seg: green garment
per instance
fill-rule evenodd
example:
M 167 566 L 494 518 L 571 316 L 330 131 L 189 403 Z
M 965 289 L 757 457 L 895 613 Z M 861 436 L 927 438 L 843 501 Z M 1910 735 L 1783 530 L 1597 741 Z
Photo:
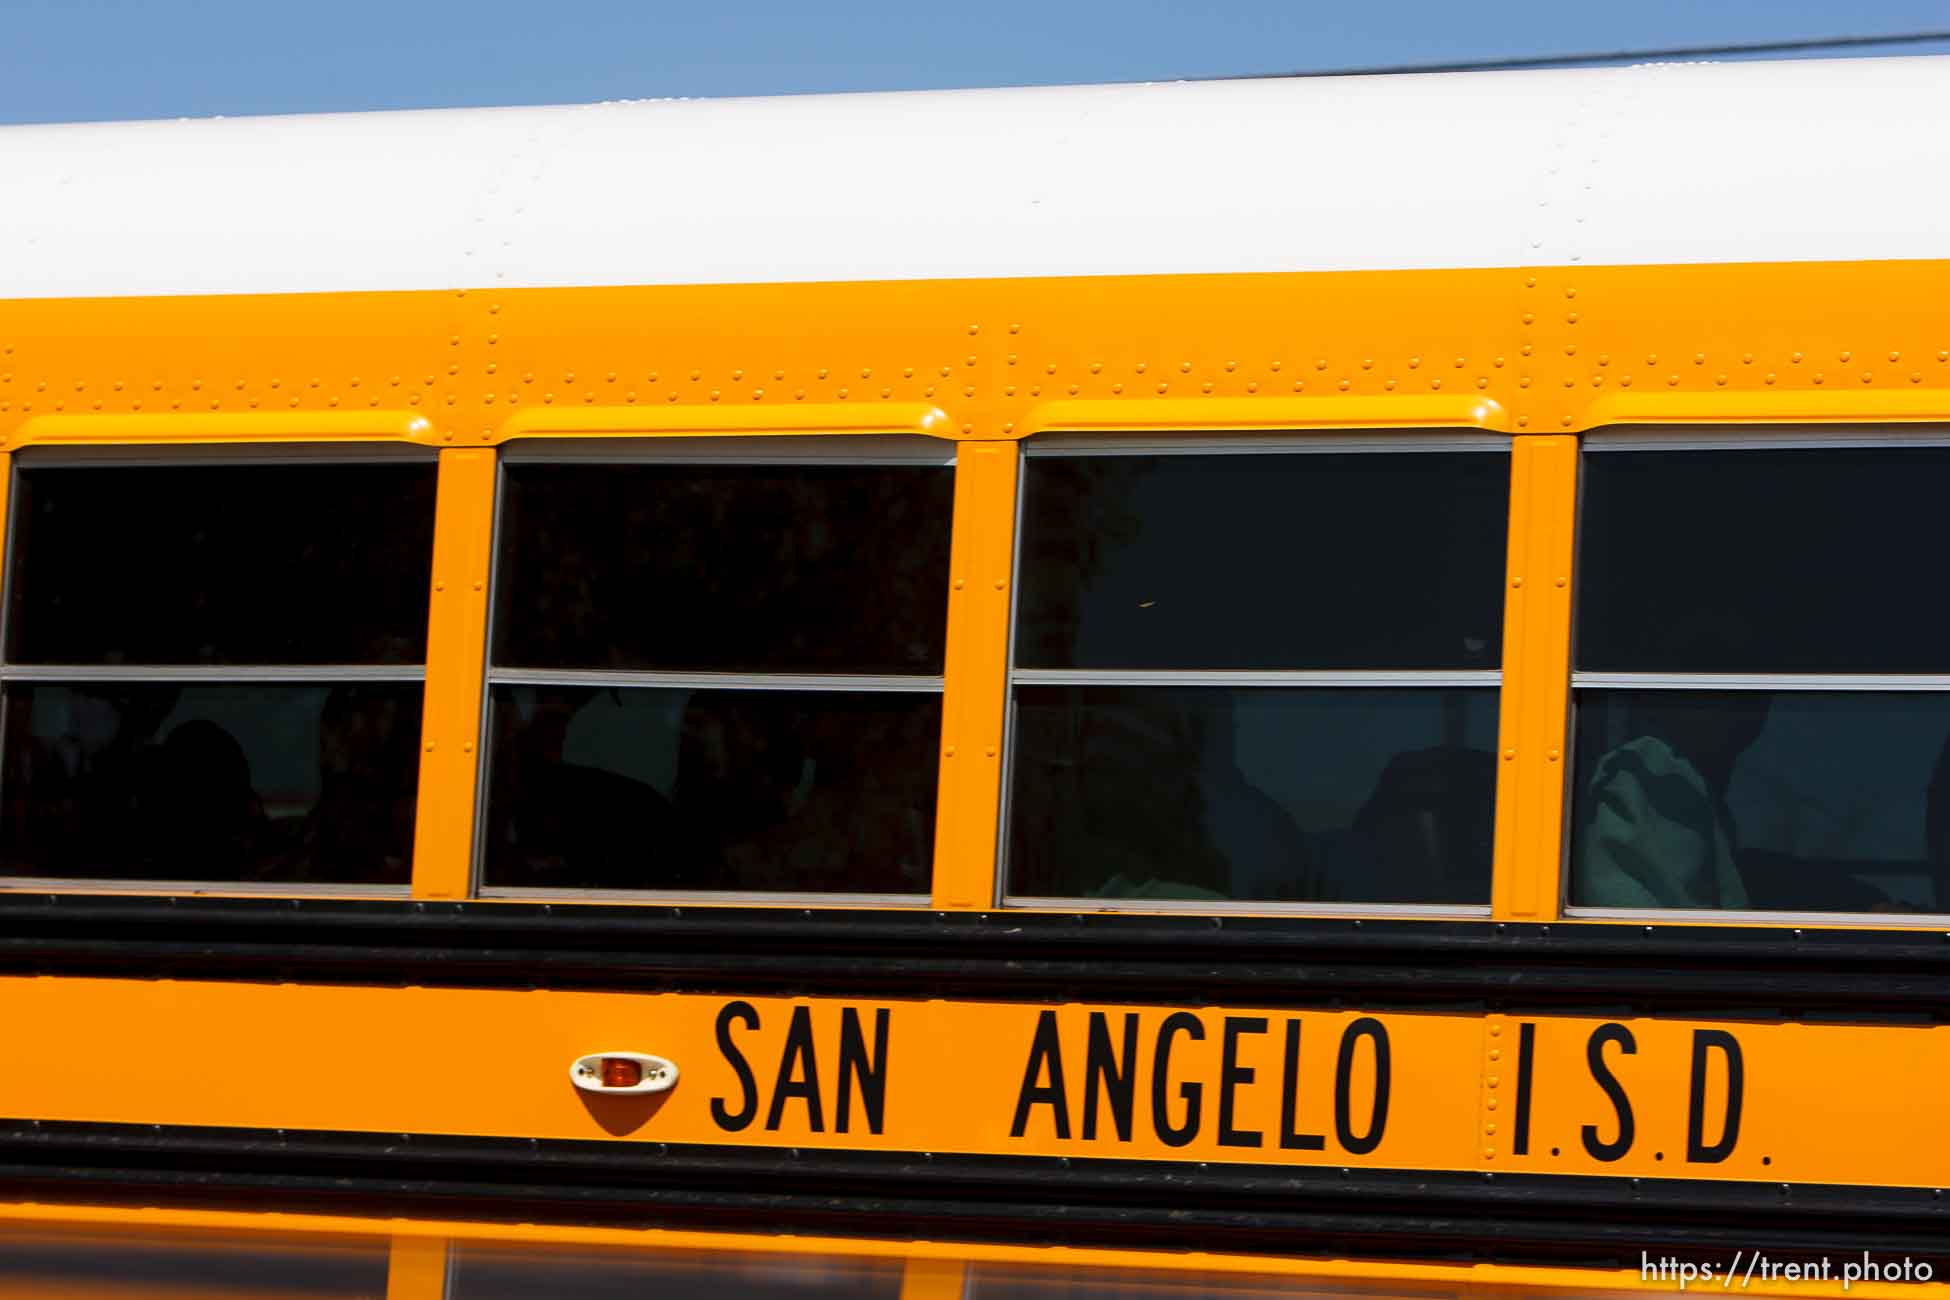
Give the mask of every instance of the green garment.
M 1739 909 L 1749 904 L 1735 861 L 1728 817 L 1696 768 L 1661 739 L 1645 735 L 1617 747 L 1601 759 L 1590 785 L 1578 846 L 1573 901 L 1581 905 L 1628 908 Z

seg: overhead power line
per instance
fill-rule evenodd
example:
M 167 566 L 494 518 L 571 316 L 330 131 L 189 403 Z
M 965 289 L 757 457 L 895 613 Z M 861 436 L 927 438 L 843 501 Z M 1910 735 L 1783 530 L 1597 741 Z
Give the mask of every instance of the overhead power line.
M 1382 75 L 1560 68 L 1623 62 L 1634 62 L 1756 54 L 1802 53 L 1868 47 L 1906 46 L 1950 42 L 1950 29 L 1870 35 L 1849 35 L 1781 41 L 1613 51 L 1439 63 L 1382 65 L 1247 75 L 1237 79 Z

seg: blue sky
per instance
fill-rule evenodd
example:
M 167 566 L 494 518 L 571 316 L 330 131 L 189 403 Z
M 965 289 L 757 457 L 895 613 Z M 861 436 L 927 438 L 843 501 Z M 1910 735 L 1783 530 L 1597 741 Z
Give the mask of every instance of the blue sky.
M 684 4 L 614 0 L 0 0 L 0 123 L 557 102 L 672 96 L 708 96 L 1161 79 L 1950 27 L 1950 0 L 1860 0 L 1850 6 L 1799 0 L 1514 0 L 1286 0 L 906 0 L 691 0 Z

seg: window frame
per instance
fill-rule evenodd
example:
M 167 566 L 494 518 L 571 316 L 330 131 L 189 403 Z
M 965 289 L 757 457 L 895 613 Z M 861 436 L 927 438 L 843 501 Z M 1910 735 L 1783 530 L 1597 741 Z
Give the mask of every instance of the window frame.
M 1572 904 L 1576 826 L 1580 693 L 1585 690 L 1910 693 L 1950 693 L 1950 674 L 1812 673 L 1717 673 L 1588 671 L 1577 668 L 1588 456 L 1651 452 L 1889 449 L 1941 448 L 1950 451 L 1950 426 L 1925 422 L 1914 425 L 1875 423 L 1813 426 L 1771 423 L 1742 426 L 1680 426 L 1626 425 L 1591 431 L 1581 436 L 1572 565 L 1573 577 L 1563 773 L 1558 915 L 1568 921 L 1789 926 L 1804 925 L 1923 929 L 1942 929 L 1950 924 L 1950 909 L 1917 913 L 1783 909 L 1623 908 Z
M 486 847 L 493 767 L 493 692 L 497 686 L 630 687 L 929 694 L 946 701 L 946 672 L 916 675 L 674 672 L 657 670 L 499 668 L 495 662 L 507 474 L 510 467 L 528 464 L 623 464 L 941 467 L 958 472 L 958 447 L 954 441 L 913 434 L 781 434 L 626 438 L 612 437 L 519 439 L 501 445 L 496 461 L 476 775 L 469 864 L 469 898 L 514 902 L 574 902 L 779 907 L 928 909 L 937 864 L 931 853 L 928 889 L 911 893 L 580 888 L 491 885 L 486 882 Z M 943 572 L 942 613 L 945 657 L 950 573 Z M 938 745 L 934 786 L 938 815 L 941 782 Z
M 1433 689 L 1494 686 L 1500 710 L 1504 679 L 1503 661 L 1489 669 L 1359 670 L 1139 670 L 1027 669 L 1017 666 L 1024 504 L 1033 487 L 1028 462 L 1038 459 L 1129 456 L 1492 453 L 1514 460 L 1514 438 L 1506 433 L 1460 429 L 1396 433 L 1347 429 L 1322 432 L 1199 434 L 1097 434 L 1054 432 L 1023 439 L 1013 534 L 1013 581 L 1007 631 L 1003 757 L 994 862 L 995 907 L 1013 910 L 1210 915 L 1266 915 L 1487 920 L 1492 915 L 1494 887 L 1481 904 L 1328 902 L 1324 901 L 1123 899 L 1015 894 L 1009 888 L 1009 850 L 1017 754 L 1017 686 L 1197 686 Z M 1502 523 L 1507 548 L 1511 511 L 1506 502 Z M 1501 590 L 1504 575 L 1500 566 L 1495 576 Z M 1498 785 L 1510 777 L 1499 769 Z
M 13 585 L 18 572 L 21 474 L 40 468 L 156 468 L 315 465 L 420 464 L 437 473 L 439 449 L 414 443 L 373 440 L 309 442 L 185 443 L 140 442 L 72 445 L 28 445 L 13 451 L 6 469 L 4 538 L 0 542 L 0 744 L 5 744 L 8 687 L 14 683 L 54 685 L 91 682 L 226 685 L 300 685 L 366 682 L 419 685 L 423 725 L 428 664 L 406 665 L 311 664 L 184 665 L 14 664 L 9 657 Z M 414 843 L 408 842 L 408 881 L 400 883 L 253 881 L 95 876 L 79 877 L 0 874 L 0 891 L 162 895 L 411 898 Z M 419 771 L 415 768 L 415 835 L 420 808 Z

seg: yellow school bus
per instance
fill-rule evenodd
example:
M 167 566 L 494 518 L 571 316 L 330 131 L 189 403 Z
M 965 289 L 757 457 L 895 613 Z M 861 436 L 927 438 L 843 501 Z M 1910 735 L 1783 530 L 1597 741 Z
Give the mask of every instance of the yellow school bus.
M 1950 473 L 1950 148 L 1939 58 L 1214 83 L 4 129 L 0 346 L 5 542 L 0 644 L 0 1216 L 25 1294 L 113 1245 L 359 1256 L 396 1295 L 455 1294 L 484 1250 L 677 1252 L 685 1288 L 810 1278 L 833 1294 L 1042 1294 L 1036 1286 L 1591 1290 L 1687 1284 L 1864 1292 L 1938 1277 L 1949 1255 L 1950 631 L 1934 581 Z

